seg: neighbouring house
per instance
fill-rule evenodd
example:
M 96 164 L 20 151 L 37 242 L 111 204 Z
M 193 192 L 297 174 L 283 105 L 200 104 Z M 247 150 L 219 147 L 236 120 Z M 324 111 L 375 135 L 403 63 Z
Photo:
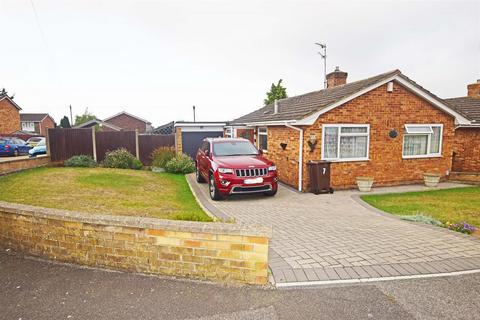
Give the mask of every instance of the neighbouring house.
M 122 128 L 109 123 L 103 121 L 99 119 L 93 119 L 91 120 L 90 120 L 75 126 L 72 128 L 89 128 L 96 127 L 101 131 L 120 131 L 124 130 Z
M 327 88 L 297 96 L 279 100 L 230 122 L 229 126 L 233 136 L 252 136 L 256 145 L 264 151 L 265 156 L 275 162 L 280 180 L 303 191 L 308 191 L 310 186 L 307 163 L 312 160 L 323 160 L 331 162 L 331 186 L 337 189 L 350 188 L 356 186 L 356 177 L 370 176 L 375 179 L 375 185 L 393 185 L 420 182 L 423 178 L 423 173 L 430 172 L 440 173 L 443 179 L 448 176 L 452 168 L 452 156 L 454 147 L 455 127 L 472 125 L 471 120 L 441 99 L 396 70 L 358 81 L 347 83 L 348 74 L 337 68 L 327 75 Z
M 21 131 L 26 133 L 40 135 L 45 137 L 49 128 L 55 128 L 55 123 L 53 119 L 49 114 L 45 113 L 21 113 L 20 116 Z
M 152 133 L 153 129 L 151 122 L 128 113 L 123 111 L 102 121 L 121 128 L 125 131 L 132 130 L 132 131 L 136 130 L 140 133 Z M 109 130 L 106 127 L 105 130 Z
M 0 134 L 9 134 L 21 130 L 20 123 L 20 116 L 19 111 L 22 109 L 13 101 L 13 97 L 8 96 L 7 92 L 3 89 L 0 93 Z
M 471 121 L 471 124 L 465 124 L 457 125 L 455 132 L 453 152 L 454 150 L 452 170 L 456 172 L 471 173 L 477 173 L 479 176 L 478 180 L 480 183 L 480 79 L 475 83 L 467 85 L 467 96 L 454 98 L 445 99 L 446 102 L 455 110 Z

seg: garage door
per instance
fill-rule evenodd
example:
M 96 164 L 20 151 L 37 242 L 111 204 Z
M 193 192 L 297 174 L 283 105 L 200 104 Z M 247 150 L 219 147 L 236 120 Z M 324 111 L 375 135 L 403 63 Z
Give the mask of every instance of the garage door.
M 182 132 L 182 148 L 184 153 L 190 156 L 194 159 L 197 151 L 200 145 L 204 138 L 210 137 L 214 138 L 215 137 L 223 137 L 223 131 L 202 131 L 198 132 Z

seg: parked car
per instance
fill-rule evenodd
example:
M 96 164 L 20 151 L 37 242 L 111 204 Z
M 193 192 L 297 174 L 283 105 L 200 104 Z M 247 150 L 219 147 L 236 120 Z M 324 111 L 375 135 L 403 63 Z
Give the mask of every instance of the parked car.
M 43 137 L 33 137 L 29 138 L 26 142 L 26 144 L 32 147 L 34 147 L 41 141 L 46 139 Z
M 205 138 L 197 152 L 195 161 L 196 165 L 196 179 L 198 183 L 207 181 L 209 185 L 209 191 L 210 197 L 214 200 L 220 200 L 224 197 L 233 194 L 262 193 L 268 196 L 274 196 L 277 191 L 277 172 L 275 164 L 271 161 L 263 157 L 262 152 L 258 150 L 250 141 L 242 138 Z
M 30 157 L 35 157 L 38 155 L 46 154 L 47 152 L 46 140 L 47 139 L 43 138 L 36 144 L 36 146 L 29 150 L 29 153 Z
M 17 156 L 23 154 L 28 154 L 28 152 L 31 147 L 26 144 L 25 141 L 19 138 L 13 137 L 0 137 L 0 155 L 15 156 Z

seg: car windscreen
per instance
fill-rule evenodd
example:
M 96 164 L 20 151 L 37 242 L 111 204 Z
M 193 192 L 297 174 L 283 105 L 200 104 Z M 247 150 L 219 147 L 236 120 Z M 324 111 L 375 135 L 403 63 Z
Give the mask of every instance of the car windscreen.
M 33 137 L 29 139 L 28 138 L 28 142 L 38 142 L 44 139 L 40 137 L 37 138 Z
M 46 141 L 47 140 L 43 139 L 42 140 L 41 139 L 37 145 L 38 146 L 45 146 L 46 145 Z
M 246 155 L 257 155 L 258 153 L 257 149 L 253 145 L 253 144 L 247 141 L 227 141 L 225 142 L 218 142 L 213 144 L 213 154 L 216 156 L 225 156 Z

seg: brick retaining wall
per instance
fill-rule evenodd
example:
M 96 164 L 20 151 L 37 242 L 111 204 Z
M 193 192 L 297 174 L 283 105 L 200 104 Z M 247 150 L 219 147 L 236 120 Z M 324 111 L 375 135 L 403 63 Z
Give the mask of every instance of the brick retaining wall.
M 0 202 L 0 243 L 33 255 L 45 257 L 65 262 L 137 272 L 178 276 L 218 281 L 226 281 L 253 284 L 266 284 L 268 279 L 268 251 L 271 228 L 221 223 L 208 223 L 164 220 L 151 218 L 97 215 Z
M 449 180 L 467 183 L 478 184 L 480 184 L 480 172 L 451 172 L 449 178 Z
M 9 173 L 27 169 L 43 166 L 45 166 L 50 163 L 50 157 L 46 156 L 39 156 L 37 157 L 24 159 L 26 158 L 15 159 L 15 158 L 9 161 L 0 162 L 0 175 L 3 175 Z

